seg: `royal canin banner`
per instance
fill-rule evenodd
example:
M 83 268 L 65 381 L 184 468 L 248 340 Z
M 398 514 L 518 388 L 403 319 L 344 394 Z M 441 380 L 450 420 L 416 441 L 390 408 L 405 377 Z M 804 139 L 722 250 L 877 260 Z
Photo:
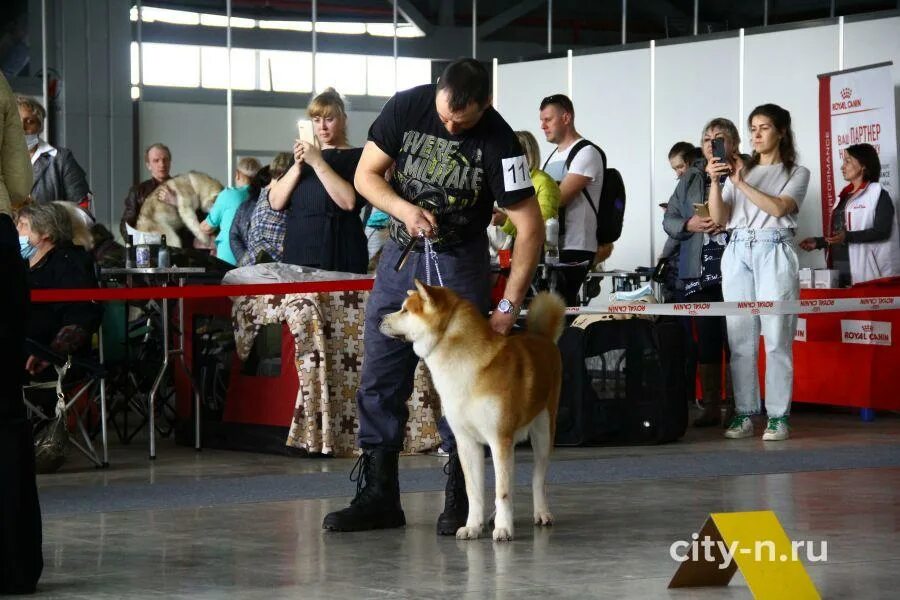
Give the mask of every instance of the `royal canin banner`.
M 882 167 L 880 182 L 896 203 L 898 199 L 898 160 L 892 62 L 888 62 L 819 75 L 819 121 L 823 234 L 829 235 L 831 211 L 838 199 L 839 192 L 847 185 L 841 173 L 844 150 L 847 146 L 863 143 L 871 144 L 878 151 Z
M 841 320 L 842 338 L 843 343 L 870 345 L 892 346 L 892 322 L 867 321 L 858 320 Z

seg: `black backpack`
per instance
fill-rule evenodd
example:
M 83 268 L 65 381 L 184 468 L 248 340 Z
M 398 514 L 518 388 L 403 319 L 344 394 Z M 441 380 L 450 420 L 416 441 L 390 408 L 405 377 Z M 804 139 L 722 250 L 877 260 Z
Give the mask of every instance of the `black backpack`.
M 604 165 L 604 177 L 599 200 L 596 204 L 590 196 L 586 187 L 582 189 L 582 194 L 595 214 L 597 223 L 596 238 L 598 245 L 608 244 L 618 240 L 622 231 L 626 201 L 626 192 L 623 178 L 617 169 L 609 167 L 605 153 L 600 147 L 587 140 L 582 139 L 576 143 L 569 153 L 565 163 L 565 167 L 567 172 L 578 152 L 587 146 L 592 146 L 599 151 Z M 560 208 L 560 232 L 564 234 L 564 209 Z M 549 162 L 548 158 L 543 167 Z

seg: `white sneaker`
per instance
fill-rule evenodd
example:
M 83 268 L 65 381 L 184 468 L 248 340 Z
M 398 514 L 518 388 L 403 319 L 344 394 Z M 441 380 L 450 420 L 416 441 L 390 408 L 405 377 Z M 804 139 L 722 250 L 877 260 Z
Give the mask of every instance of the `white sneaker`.
M 790 430 L 787 417 L 783 417 L 768 418 L 767 428 L 762 437 L 762 441 L 782 441 L 788 439 Z
M 735 415 L 732 419 L 724 434 L 725 437 L 731 439 L 739 439 L 752 436 L 754 432 L 753 424 L 749 415 Z

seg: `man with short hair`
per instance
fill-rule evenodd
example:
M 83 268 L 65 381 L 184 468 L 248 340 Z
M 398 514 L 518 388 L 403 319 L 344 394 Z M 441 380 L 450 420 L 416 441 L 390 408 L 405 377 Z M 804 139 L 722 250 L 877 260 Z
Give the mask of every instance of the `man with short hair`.
M 426 235 L 438 256 L 429 271 L 441 274 L 443 284 L 476 304 L 486 314 L 490 307 L 490 266 L 486 231 L 495 202 L 505 210 L 518 232 L 504 298 L 493 311 L 490 322 L 494 330 L 506 334 L 512 328 L 532 278 L 544 237 L 543 223 L 523 152 L 513 131 L 491 105 L 490 78 L 485 67 L 472 58 L 451 62 L 437 83 L 413 88 L 392 96 L 372 126 L 355 177 L 355 187 L 374 207 L 390 215 L 390 238 L 386 243 L 366 310 L 364 357 L 358 393 L 360 468 L 358 493 L 348 508 L 326 515 L 322 526 L 327 530 L 346 531 L 399 527 L 406 524 L 399 496 L 398 459 L 404 440 L 414 373 L 418 360 L 409 343 L 383 335 L 377 326 L 386 314 L 399 310 L 416 278 L 425 281 L 429 266 L 423 238 L 415 242 L 403 267 L 402 254 L 411 241 Z M 450 447 L 444 511 L 436 522 L 439 535 L 453 535 L 465 523 L 468 510 L 464 479 L 452 434 L 444 422 L 440 433 Z M 384 176 L 392 164 L 396 166 L 388 182 Z
M 567 268 L 564 273 L 565 280 L 562 292 L 568 306 L 576 306 L 579 291 L 597 251 L 597 214 L 603 183 L 605 165 L 599 149 L 587 140 L 585 144 L 578 144 L 584 139 L 575 128 L 574 108 L 571 100 L 563 94 L 554 94 L 543 99 L 540 105 L 540 122 L 547 141 L 558 145 L 542 168 L 560 184 L 561 197 L 560 204 L 561 242 L 560 262 L 565 263 L 587 262 L 587 266 Z M 569 158 L 577 143 L 578 147 L 574 157 Z
M 127 239 L 126 224 L 134 229 L 142 206 L 147 196 L 160 185 L 171 178 L 170 171 L 172 157 L 169 148 L 161 143 L 153 143 L 145 151 L 145 165 L 152 177 L 132 187 L 129 191 L 124 203 L 124 208 L 120 224 L 120 229 L 123 239 Z M 188 245 L 182 247 L 191 247 L 190 242 Z M 190 236 L 189 241 L 194 236 Z

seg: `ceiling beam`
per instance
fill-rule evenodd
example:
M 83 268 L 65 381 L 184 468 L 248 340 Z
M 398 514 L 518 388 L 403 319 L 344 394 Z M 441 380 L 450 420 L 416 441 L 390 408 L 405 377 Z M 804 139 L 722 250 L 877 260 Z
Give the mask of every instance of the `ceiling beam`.
M 418 9 L 414 6 L 410 0 L 396 0 L 399 14 L 408 22 L 417 26 L 426 36 L 432 33 L 434 27 L 432 23 L 425 18 Z M 393 0 L 387 0 L 387 4 L 393 6 Z
M 521 2 L 487 20 L 477 27 L 477 33 L 479 40 L 491 35 L 510 23 L 523 16 L 542 5 L 548 0 L 522 0 Z

